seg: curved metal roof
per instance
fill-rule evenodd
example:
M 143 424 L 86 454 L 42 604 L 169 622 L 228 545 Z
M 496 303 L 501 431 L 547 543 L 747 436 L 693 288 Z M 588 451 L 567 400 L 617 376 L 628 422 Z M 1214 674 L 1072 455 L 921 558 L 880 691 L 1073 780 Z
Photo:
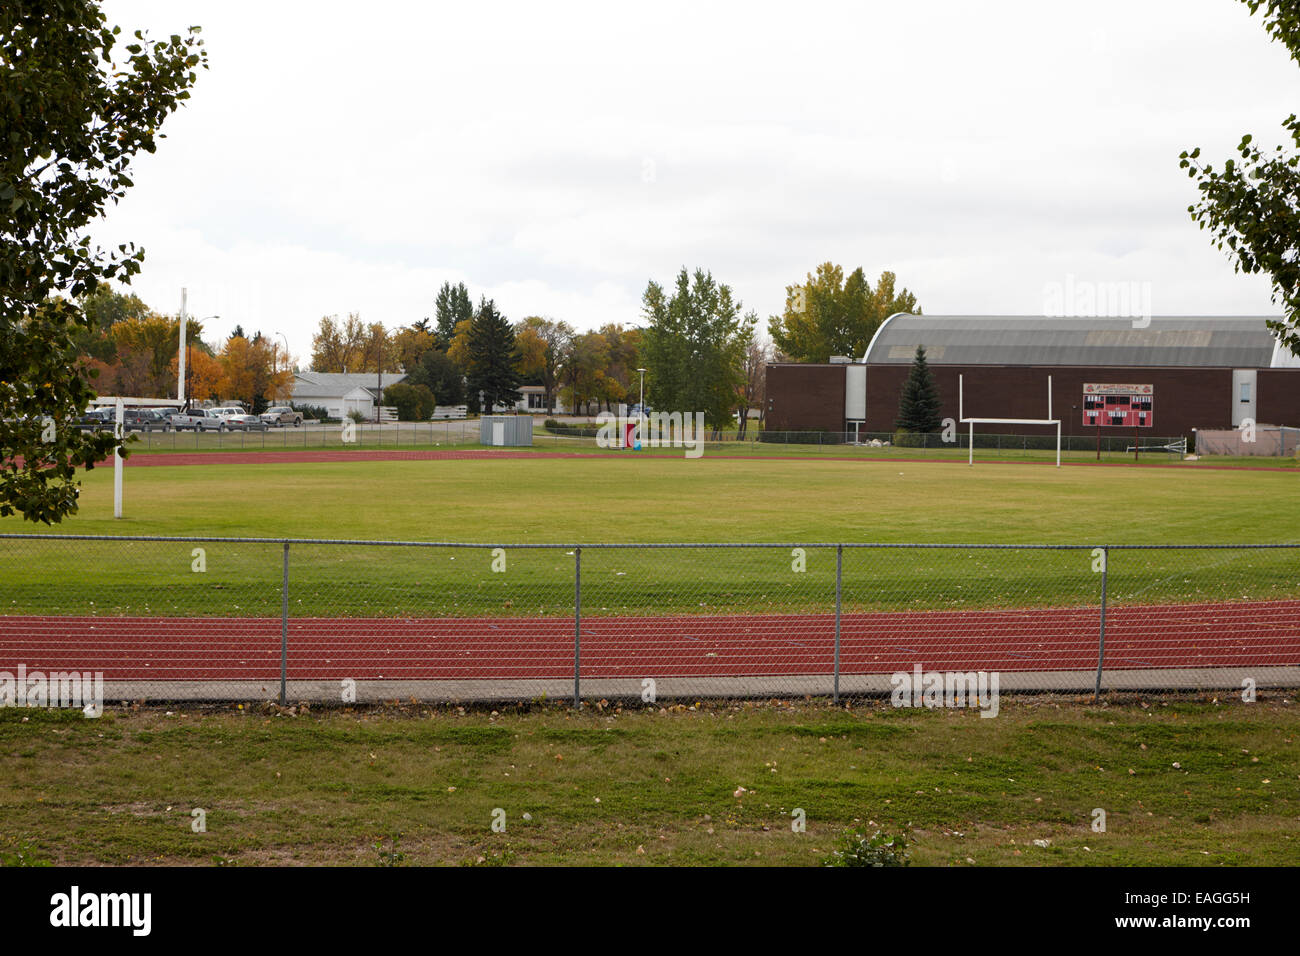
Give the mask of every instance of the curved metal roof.
M 1148 320 L 1119 317 L 973 316 L 920 316 L 900 313 L 890 317 L 878 330 L 862 360 L 872 364 L 909 364 L 918 345 L 924 345 L 929 363 L 941 365 L 1145 366 L 1266 368 L 1274 364 L 1275 342 L 1263 316 L 1152 317 L 1144 327 L 1134 327 Z

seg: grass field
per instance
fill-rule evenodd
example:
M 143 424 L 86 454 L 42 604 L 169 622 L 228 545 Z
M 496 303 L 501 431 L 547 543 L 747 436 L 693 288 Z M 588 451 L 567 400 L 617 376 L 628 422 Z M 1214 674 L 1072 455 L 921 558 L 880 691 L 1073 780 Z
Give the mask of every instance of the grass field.
M 849 828 L 909 833 L 917 865 L 1287 865 L 1300 855 L 1300 755 L 1294 702 L 1276 697 L 1253 704 L 1139 701 L 1100 708 L 1051 698 L 1007 701 L 996 721 L 964 711 L 893 710 L 884 703 L 840 711 L 817 705 L 765 705 L 577 713 L 549 706 L 500 713 L 419 709 L 286 716 L 276 711 L 115 710 L 98 720 L 42 712 L 0 711 L 1 863 L 154 864 L 718 864 L 819 865 Z M 193 808 L 205 809 L 207 833 L 191 832 Z M 806 811 L 806 833 L 791 831 L 795 807 Z M 1106 812 L 1106 832 L 1091 829 L 1097 807 Z M 496 809 L 504 810 L 505 832 L 489 829 Z
M 1292 698 L 1274 692 L 1247 706 L 1238 697 L 1093 705 L 1082 699 L 1006 697 L 994 721 L 967 711 L 899 711 L 878 700 L 839 710 L 818 703 L 575 710 L 537 703 L 496 712 L 412 707 L 287 713 L 272 707 L 111 709 L 104 718 L 1 708 L 0 864 L 80 863 L 609 864 L 820 864 L 850 828 L 910 833 L 917 864 L 1215 865 L 1293 863 L 1300 848 L 1300 727 Z M 610 456 L 606 457 L 166 466 L 127 469 L 125 520 L 112 519 L 112 470 L 87 474 L 80 513 L 56 530 L 67 533 L 394 539 L 480 543 L 674 542 L 1279 543 L 1300 540 L 1294 472 L 954 463 Z M 205 574 L 193 574 L 189 543 L 0 541 L 2 613 L 277 615 L 281 546 L 209 543 Z M 571 614 L 573 556 L 561 550 L 509 550 L 510 573 L 492 574 L 487 550 L 292 546 L 292 614 Z M 684 551 L 583 549 L 584 614 L 827 609 L 834 590 L 833 549 L 808 549 L 806 572 L 794 575 L 788 549 Z M 1013 606 L 1093 602 L 1098 588 L 1090 551 L 965 550 L 845 551 L 845 609 Z M 1297 551 L 1112 553 L 1112 603 L 1297 596 Z M 191 832 L 191 808 L 207 810 L 207 833 Z M 807 833 L 790 831 L 793 807 L 807 811 Z M 1105 834 L 1090 829 L 1096 807 L 1109 815 Z M 496 808 L 506 811 L 506 832 L 489 829 Z M 37 530 L 7 518 L 0 533 Z
M 1229 470 L 1142 469 L 864 462 L 609 457 L 605 458 L 210 465 L 127 469 L 124 520 L 112 519 L 112 469 L 98 468 L 86 475 L 80 513 L 57 530 L 68 533 L 340 538 L 494 543 L 763 542 L 864 542 L 1101 544 L 1295 543 L 1300 540 L 1300 499 L 1291 473 Z M 206 575 L 191 574 L 191 547 L 156 543 L 0 542 L 4 607 L 9 612 L 277 614 L 280 549 L 277 545 L 208 544 Z M 489 551 L 296 545 L 291 558 L 296 613 L 409 615 L 570 613 L 573 559 L 567 549 L 510 552 L 509 574 L 493 574 Z M 834 550 L 810 549 L 807 572 L 794 575 L 788 550 L 651 551 L 627 549 L 584 554 L 584 591 L 588 613 L 693 610 L 825 610 L 834 585 Z M 1090 551 L 850 551 L 845 558 L 845 602 L 848 610 L 1040 606 L 1096 600 Z M 1295 551 L 1117 553 L 1110 568 L 1112 601 L 1270 599 L 1300 594 Z M 36 530 L 8 518 L 0 532 Z

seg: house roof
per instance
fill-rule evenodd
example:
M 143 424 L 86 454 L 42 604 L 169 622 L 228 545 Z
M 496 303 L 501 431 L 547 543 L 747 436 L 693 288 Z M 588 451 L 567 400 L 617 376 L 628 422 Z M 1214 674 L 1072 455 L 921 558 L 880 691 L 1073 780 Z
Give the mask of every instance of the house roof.
M 296 373 L 293 393 L 294 399 L 315 398 L 340 398 L 358 388 L 364 388 L 373 396 L 378 397 L 379 377 L 376 373 L 319 373 L 310 372 Z M 382 378 L 384 387 L 398 383 L 406 377 L 405 373 L 393 372 L 384 372 Z
M 943 365 L 1131 366 L 1267 368 L 1281 363 L 1275 356 L 1276 342 L 1263 316 L 1184 316 L 1143 319 L 1100 317 L 994 316 L 925 316 L 898 314 L 886 319 L 868 347 L 862 361 L 872 364 L 911 364 L 918 345 L 924 346 L 929 363 Z

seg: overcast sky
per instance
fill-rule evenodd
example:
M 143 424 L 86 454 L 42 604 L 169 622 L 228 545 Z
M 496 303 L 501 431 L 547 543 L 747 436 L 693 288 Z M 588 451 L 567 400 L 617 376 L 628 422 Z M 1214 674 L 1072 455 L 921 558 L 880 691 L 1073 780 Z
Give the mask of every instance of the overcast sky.
M 705 267 L 764 318 L 783 309 L 785 288 L 827 259 L 875 276 L 892 269 L 927 313 L 1042 313 L 1052 283 L 1140 283 L 1156 314 L 1273 313 L 1267 279 L 1239 276 L 1185 213 L 1195 188 L 1178 167 L 1179 151 L 1199 144 L 1211 158 L 1225 157 L 1248 130 L 1270 145 L 1281 140 L 1280 122 L 1300 106 L 1300 71 L 1241 3 L 1230 0 L 1095 0 L 1087 5 L 1034 2 L 693 3 L 318 3 L 107 0 L 109 22 L 164 35 L 201 24 L 211 60 L 187 106 L 169 120 L 158 153 L 136 161 L 135 187 L 96 234 L 102 242 L 136 241 L 148 251 L 133 290 L 158 311 L 176 312 L 183 287 L 214 342 L 236 325 L 284 335 L 305 365 L 320 316 L 352 312 L 394 328 L 433 314 L 434 295 L 446 279 L 493 298 L 511 320 L 538 313 L 588 329 L 607 322 L 637 324 L 647 279 L 668 283 L 680 266 Z

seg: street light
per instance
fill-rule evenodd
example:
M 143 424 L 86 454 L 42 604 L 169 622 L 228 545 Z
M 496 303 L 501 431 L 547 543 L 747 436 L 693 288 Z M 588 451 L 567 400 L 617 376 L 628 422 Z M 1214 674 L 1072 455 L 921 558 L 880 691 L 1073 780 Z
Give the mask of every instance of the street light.
M 286 349 L 286 365 L 287 367 L 290 356 L 289 344 L 287 338 L 283 332 L 273 333 L 285 341 Z M 278 343 L 273 343 L 273 373 L 278 374 L 278 369 L 276 359 L 276 353 L 278 350 Z M 276 394 L 278 400 L 278 388 Z
M 647 369 L 643 368 L 638 368 L 637 370 L 640 374 L 640 387 L 639 410 L 639 416 L 645 416 L 644 401 L 644 375 Z
M 191 350 L 192 346 L 188 336 L 185 339 L 186 366 L 185 369 L 185 409 L 188 411 L 192 396 L 190 385 L 191 371 L 192 373 Z M 205 321 L 220 319 L 220 315 L 209 315 L 195 320 L 200 323 Z M 182 316 L 181 321 L 187 323 L 189 318 Z

